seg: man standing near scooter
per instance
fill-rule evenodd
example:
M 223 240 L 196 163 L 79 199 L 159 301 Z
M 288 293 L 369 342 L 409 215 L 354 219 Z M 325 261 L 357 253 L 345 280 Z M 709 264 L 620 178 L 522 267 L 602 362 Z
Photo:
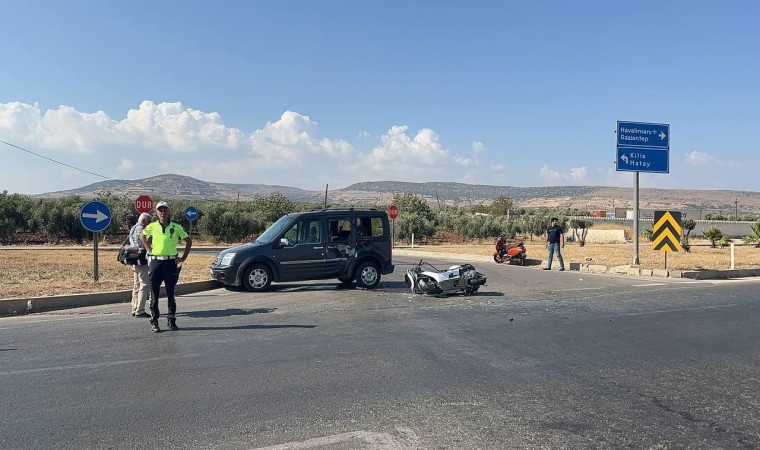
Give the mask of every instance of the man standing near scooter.
M 562 227 L 558 225 L 558 219 L 554 217 L 551 220 L 551 225 L 547 230 L 545 234 L 548 251 L 548 261 L 547 266 L 542 269 L 545 270 L 551 270 L 553 259 L 555 251 L 560 264 L 559 271 L 565 271 L 564 263 L 560 248 L 564 248 L 565 242 L 564 233 Z

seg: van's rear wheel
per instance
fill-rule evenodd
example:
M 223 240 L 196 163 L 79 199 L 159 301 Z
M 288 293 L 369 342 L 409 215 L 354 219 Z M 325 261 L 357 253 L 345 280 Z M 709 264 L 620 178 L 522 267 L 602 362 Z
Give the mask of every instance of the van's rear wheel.
M 358 287 L 368 289 L 373 289 L 379 284 L 381 276 L 379 268 L 375 262 L 368 261 L 361 264 L 356 271 L 356 282 Z
M 266 291 L 270 286 L 272 279 L 271 271 L 264 264 L 254 264 L 245 270 L 242 281 L 245 288 L 250 291 L 259 292 Z

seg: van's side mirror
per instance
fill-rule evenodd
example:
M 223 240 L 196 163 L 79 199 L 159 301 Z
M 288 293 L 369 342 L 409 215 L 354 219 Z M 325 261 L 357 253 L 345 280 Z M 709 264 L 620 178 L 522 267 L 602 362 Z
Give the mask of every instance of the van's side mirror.
M 280 247 L 285 247 L 289 245 L 289 242 L 287 238 L 281 238 L 280 241 Z

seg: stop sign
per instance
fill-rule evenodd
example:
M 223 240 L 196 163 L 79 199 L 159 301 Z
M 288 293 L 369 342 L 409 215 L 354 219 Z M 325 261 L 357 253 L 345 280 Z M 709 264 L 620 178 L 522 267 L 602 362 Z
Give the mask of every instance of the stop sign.
M 135 206 L 136 210 L 140 213 L 146 213 L 150 212 L 153 208 L 153 202 L 150 196 L 146 195 L 139 195 L 135 201 Z
M 399 213 L 399 210 L 396 204 L 391 204 L 388 209 L 388 214 L 391 219 L 394 220 L 398 217 Z

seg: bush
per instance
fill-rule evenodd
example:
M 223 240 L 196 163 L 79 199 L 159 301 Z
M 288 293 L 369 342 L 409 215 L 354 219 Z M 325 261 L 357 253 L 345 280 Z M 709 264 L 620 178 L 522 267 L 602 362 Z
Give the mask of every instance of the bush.
M 708 229 L 703 231 L 703 236 L 710 241 L 712 248 L 716 248 L 718 242 L 722 239 L 724 234 L 721 229 L 715 226 L 713 226 Z

